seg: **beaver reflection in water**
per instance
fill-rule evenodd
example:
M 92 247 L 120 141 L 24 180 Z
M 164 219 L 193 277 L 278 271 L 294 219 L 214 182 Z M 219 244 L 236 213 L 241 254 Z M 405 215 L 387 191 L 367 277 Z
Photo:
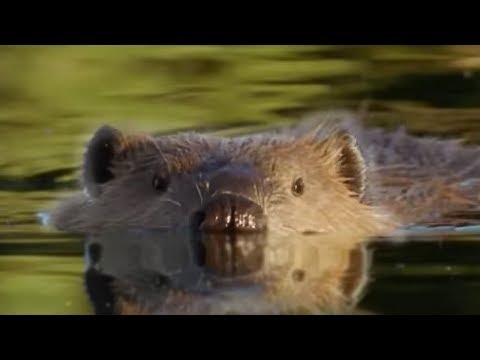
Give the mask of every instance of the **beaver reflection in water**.
M 376 128 L 367 128 L 347 117 L 332 126 L 317 126 L 323 122 L 317 118 L 283 130 L 230 138 L 191 133 L 153 137 L 142 135 L 124 135 L 119 130 L 106 126 L 97 130 L 87 148 L 83 169 L 84 192 L 61 205 L 52 215 L 54 225 L 65 231 L 85 234 L 88 264 L 86 275 L 87 289 L 97 313 L 136 314 L 201 314 L 250 313 L 265 314 L 306 312 L 321 313 L 345 313 L 356 305 L 368 279 L 369 255 L 364 246 L 369 238 L 388 234 L 399 227 L 413 225 L 466 224 L 475 220 L 467 216 L 479 205 L 479 168 L 477 161 L 480 150 L 476 147 L 466 147 L 452 141 L 413 137 L 403 131 L 389 132 Z

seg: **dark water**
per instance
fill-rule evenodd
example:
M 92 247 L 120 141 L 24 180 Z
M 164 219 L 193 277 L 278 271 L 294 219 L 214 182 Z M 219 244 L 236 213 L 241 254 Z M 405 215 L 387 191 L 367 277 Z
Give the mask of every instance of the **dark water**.
M 480 143 L 480 48 L 472 46 L 444 47 L 411 46 L 350 47 L 340 46 L 257 46 L 101 47 L 0 47 L 0 194 L 0 314 L 91 314 L 83 288 L 82 272 L 84 268 L 81 245 L 79 240 L 43 226 L 38 215 L 75 188 L 83 146 L 95 128 L 105 123 L 122 128 L 158 133 L 192 128 L 229 134 L 292 120 L 312 110 L 348 109 L 365 113 L 369 123 L 389 127 L 403 123 L 414 134 L 462 138 L 469 143 Z M 480 313 L 480 232 L 457 232 L 414 235 L 406 244 L 384 244 L 374 246 L 372 279 L 361 307 L 369 311 L 392 314 L 416 313 L 463 314 Z

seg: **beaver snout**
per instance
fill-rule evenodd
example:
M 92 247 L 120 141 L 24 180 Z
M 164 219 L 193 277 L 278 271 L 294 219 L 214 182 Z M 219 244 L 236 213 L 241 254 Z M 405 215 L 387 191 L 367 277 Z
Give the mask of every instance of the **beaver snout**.
M 265 233 L 267 222 L 262 207 L 241 195 L 229 194 L 221 194 L 213 197 L 199 214 L 198 229 L 201 233 L 204 252 L 204 264 L 207 270 L 218 276 L 231 277 L 247 275 L 256 272 L 261 269 L 263 263 L 265 239 Z

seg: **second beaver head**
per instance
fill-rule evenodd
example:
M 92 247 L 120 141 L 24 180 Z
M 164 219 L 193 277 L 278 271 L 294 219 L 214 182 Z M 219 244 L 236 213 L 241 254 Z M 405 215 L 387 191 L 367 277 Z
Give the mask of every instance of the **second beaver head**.
M 88 246 L 95 245 L 101 249 L 102 255 L 89 260 L 94 268 L 113 279 L 113 302 L 118 310 L 130 306 L 143 313 L 281 313 L 304 309 L 315 312 L 341 311 L 354 303 L 365 281 L 365 268 L 368 260 L 361 246 L 364 240 L 389 228 L 387 221 L 381 213 L 362 203 L 366 180 L 365 163 L 353 137 L 343 132 L 319 130 L 297 136 L 292 132 L 225 138 L 192 133 L 154 137 L 143 135 L 125 135 L 116 129 L 106 126 L 97 131 L 87 147 L 83 170 L 84 192 L 59 208 L 53 215 L 54 224 L 64 231 L 88 234 Z

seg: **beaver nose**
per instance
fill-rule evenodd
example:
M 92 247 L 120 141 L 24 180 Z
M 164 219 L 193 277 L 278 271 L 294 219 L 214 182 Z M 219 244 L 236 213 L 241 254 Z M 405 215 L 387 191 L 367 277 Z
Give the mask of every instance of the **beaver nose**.
M 203 222 L 200 225 L 200 230 L 208 232 L 250 232 L 261 231 L 266 228 L 266 220 L 262 208 L 251 200 L 239 195 L 227 194 L 222 194 L 215 197 L 208 203 L 203 212 L 204 216 Z
M 208 270 L 219 276 L 235 277 L 250 274 L 259 270 L 263 264 L 263 258 L 266 223 L 266 218 L 261 207 L 252 201 L 239 195 L 227 194 L 222 194 L 215 197 L 207 204 L 202 213 L 202 220 L 199 227 L 202 233 L 205 265 Z

